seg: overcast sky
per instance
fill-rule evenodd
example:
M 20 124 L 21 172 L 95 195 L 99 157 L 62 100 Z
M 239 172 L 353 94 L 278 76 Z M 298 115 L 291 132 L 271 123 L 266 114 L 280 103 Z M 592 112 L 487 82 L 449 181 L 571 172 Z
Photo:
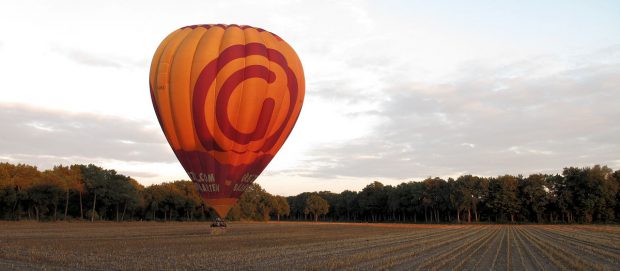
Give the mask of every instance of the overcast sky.
M 307 84 L 305 101 L 298 123 L 285 145 L 257 182 L 270 192 L 290 196 L 304 191 L 358 189 L 376 180 L 391 184 L 433 176 L 521 174 L 560 172 L 562 167 L 604 164 L 620 170 L 620 1 L 237 1 L 1 1 L 0 7 L 0 161 L 33 164 L 44 170 L 58 164 L 92 163 L 127 174 L 145 185 L 188 178 L 164 138 L 151 105 L 148 86 L 149 61 L 162 38 L 181 26 L 207 23 L 244 24 L 264 28 L 282 37 L 295 49 L 303 62 Z

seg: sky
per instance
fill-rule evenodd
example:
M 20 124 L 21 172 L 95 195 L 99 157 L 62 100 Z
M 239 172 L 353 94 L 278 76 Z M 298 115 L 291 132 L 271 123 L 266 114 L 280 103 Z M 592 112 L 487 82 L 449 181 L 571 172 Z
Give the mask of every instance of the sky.
M 0 161 L 31 164 L 45 170 L 59 164 L 91 163 L 129 175 L 145 185 L 187 178 L 160 129 L 149 97 L 148 76 L 151 57 L 164 36 L 182 26 L 207 23 L 244 24 L 266 29 L 285 39 L 297 52 L 305 69 L 306 95 L 301 115 L 290 137 L 257 182 L 272 194 L 293 195 L 307 191 L 328 191 L 359 190 L 373 181 L 392 184 L 423 179 L 430 176 L 455 177 L 464 174 L 491 176 L 507 174 L 560 173 L 563 167 L 602 164 L 620 170 L 620 2 L 616 1 L 68 1 L 23 1 L 1 1 L 0 6 Z

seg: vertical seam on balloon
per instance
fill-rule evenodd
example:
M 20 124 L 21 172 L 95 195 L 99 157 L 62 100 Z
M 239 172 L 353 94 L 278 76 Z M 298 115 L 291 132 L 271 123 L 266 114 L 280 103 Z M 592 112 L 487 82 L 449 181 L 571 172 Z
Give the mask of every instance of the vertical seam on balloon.
M 271 62 L 269 52 L 269 48 L 267 47 L 267 43 L 261 33 L 257 30 L 259 36 L 263 45 L 265 45 L 265 50 L 266 54 L 265 57 L 267 60 L 267 67 L 268 71 L 274 72 L 273 71 L 271 67 Z M 270 84 L 268 81 L 262 99 L 263 102 L 268 97 L 270 89 Z M 269 135 L 269 127 L 268 127 L 263 138 L 260 140 L 264 143 L 267 139 Z M 277 112 L 275 112 L 274 111 L 271 116 L 273 118 L 274 114 L 273 113 L 276 113 L 275 117 L 277 118 Z M 259 154 L 262 147 L 262 145 L 258 148 L 258 152 Z M 274 127 L 274 122 L 273 124 L 270 120 L 270 125 L 268 125 Z M 275 83 L 275 78 L 274 81 Z M 275 100 L 274 103 L 275 105 Z M 275 107 L 274 110 L 275 111 Z
M 168 65 L 167 72 L 168 77 L 167 81 L 168 85 L 168 96 L 169 102 L 168 100 L 168 105 L 170 109 L 171 118 L 174 119 L 172 110 L 172 107 L 170 97 L 170 93 L 172 92 L 170 86 L 170 79 L 171 73 L 170 75 L 171 65 L 172 61 L 170 61 L 166 63 Z M 160 60 L 158 63 L 158 67 L 157 78 L 159 78 L 159 66 L 161 63 L 161 58 L 163 58 L 164 54 L 167 50 L 169 46 L 172 46 L 174 40 L 180 37 L 176 37 L 182 34 L 184 32 L 183 31 L 179 31 L 170 41 L 166 46 L 166 47 L 162 53 Z M 172 131 L 177 141 L 176 143 L 180 146 L 180 141 L 177 134 L 176 133 L 176 128 L 174 124 L 174 120 L 168 125 L 172 125 Z M 172 55 L 173 60 L 178 48 L 178 44 L 176 47 L 169 49 L 173 50 Z M 165 128 L 166 127 L 162 127 L 164 131 L 166 135 Z M 162 124 L 166 122 L 162 120 Z
M 216 68 L 219 67 L 219 63 L 222 46 L 224 36 L 226 33 L 226 29 L 224 28 L 222 33 L 219 37 L 218 47 L 217 52 L 217 56 L 215 59 L 216 73 L 212 83 L 209 87 L 213 86 L 214 90 L 213 95 L 214 95 L 213 106 L 214 110 L 213 114 L 211 114 L 213 126 L 213 133 L 211 143 L 209 150 L 213 150 L 216 143 L 225 153 L 225 151 L 221 145 L 221 143 L 218 143 L 218 133 L 219 129 L 216 117 L 216 105 L 217 95 L 219 94 L 219 90 L 217 88 L 217 84 L 219 71 L 220 70 Z M 220 174 L 219 170 L 214 169 L 214 173 L 218 178 Z M 205 108 L 209 106 L 207 104 L 205 101 Z M 208 95 L 205 100 L 208 101 Z M 217 158 L 212 158 L 217 161 Z M 203 115 L 205 111 L 203 108 Z M 205 121 L 207 119 L 205 116 Z M 208 124 L 206 124 L 208 128 Z
M 228 157 L 231 155 L 234 155 L 235 144 L 237 144 L 234 138 L 229 138 L 227 134 L 230 127 L 223 127 L 227 129 L 222 129 L 223 123 L 216 122 L 218 126 L 222 132 L 223 137 L 226 137 L 226 146 L 230 149 L 226 150 L 225 156 Z M 217 96 L 218 100 L 222 92 L 222 89 L 226 83 L 230 78 L 230 77 L 224 79 L 221 86 L 216 86 L 219 90 Z M 221 69 L 219 67 L 219 62 L 218 65 L 218 73 L 224 70 L 224 67 L 237 59 L 235 58 L 225 62 Z M 216 119 L 217 121 L 217 114 L 220 114 L 219 108 L 216 101 L 215 109 Z M 226 112 L 227 113 L 223 115 L 228 115 L 228 104 L 226 104 L 224 108 L 225 108 Z M 233 36 L 233 31 L 226 27 L 226 31 L 230 31 L 229 33 Z M 237 45 L 233 43 L 234 44 L 228 47 L 223 51 L 229 50 L 228 49 Z M 245 46 L 241 44 L 243 48 L 245 54 Z M 235 74 L 234 71 L 231 76 Z M 230 118 L 227 119 L 230 121 Z
M 287 124 L 293 116 L 294 111 L 294 104 L 296 104 L 298 95 L 298 85 L 297 79 L 293 70 L 289 66 L 288 62 L 286 58 L 283 53 L 277 50 L 273 50 L 273 52 L 276 56 L 275 61 L 284 69 L 287 76 L 287 87 L 289 94 L 289 105 L 283 124 Z M 273 149 L 276 144 L 281 138 L 282 133 L 286 130 L 286 125 L 279 125 L 272 138 L 269 138 L 269 142 L 265 146 Z M 290 88 L 294 85 L 294 89 Z M 295 96 L 291 96 L 294 92 Z M 281 146 L 277 148 L 279 149 Z M 293 79 L 293 81 L 290 80 Z
M 177 136 L 177 140 L 179 141 L 180 149 L 181 150 L 185 151 L 183 144 L 182 136 L 180 131 L 183 130 L 183 127 L 180 127 L 181 123 L 177 123 L 176 119 L 177 117 L 175 113 L 178 109 L 174 107 L 173 98 L 173 92 L 169 90 L 169 98 L 172 118 L 173 120 L 173 127 Z M 184 36 L 175 50 L 172 60 L 169 65 L 170 67 L 169 78 L 170 86 L 172 86 L 172 70 L 173 64 L 177 61 L 177 57 L 182 53 L 180 49 L 187 41 L 188 43 L 190 37 L 197 28 L 193 28 L 186 36 Z M 191 85 L 191 76 L 187 87 L 187 91 L 191 91 L 189 89 Z M 177 93 L 180 91 L 185 91 L 186 88 L 182 87 L 182 89 L 174 92 Z M 192 54 L 192 59 L 195 54 L 195 47 Z M 189 96 L 190 101 L 187 101 L 191 104 L 191 96 Z M 189 112 L 190 116 L 191 116 L 191 106 Z M 191 75 L 191 66 L 190 68 L 190 77 Z M 191 122 L 190 125 L 194 125 Z
M 200 150 L 199 146 L 203 146 L 202 145 L 196 133 L 196 128 L 194 123 L 193 106 L 193 100 L 194 90 L 196 82 L 200 75 L 200 71 L 195 79 L 191 77 L 194 73 L 194 65 L 196 58 L 197 52 L 202 41 L 205 36 L 209 30 L 208 28 L 204 28 L 205 30 L 199 38 L 193 53 L 192 58 L 190 65 L 190 77 L 188 89 L 189 89 L 189 94 L 188 98 L 189 108 L 190 122 L 192 129 L 192 136 L 195 143 L 195 149 L 196 151 Z M 194 82 L 194 86 L 192 88 L 192 82 Z
M 165 133 L 162 123 L 162 121 L 159 110 L 159 106 L 157 101 L 156 92 L 158 73 L 159 66 L 159 62 L 167 45 L 168 45 L 175 34 L 176 31 L 166 37 L 162 43 L 157 49 L 155 54 L 153 57 L 152 62 L 155 63 L 151 65 L 149 73 L 149 83 L 151 98 L 158 121 L 162 130 Z M 159 50 L 159 56 L 156 55 Z M 152 74 L 152 80 L 150 79 Z M 167 142 L 169 140 L 166 138 Z M 159 47 L 163 46 L 163 48 Z
M 286 88 L 287 90 L 288 91 L 284 92 L 289 94 L 290 97 L 291 93 L 291 89 L 289 87 L 288 77 L 287 73 L 288 65 L 288 61 L 286 61 L 286 57 L 284 55 L 281 51 L 280 45 L 278 41 L 275 43 L 278 47 L 271 50 L 274 50 L 281 54 L 287 64 L 287 66 L 281 66 L 281 64 L 278 64 L 284 72 L 286 76 Z M 270 138 L 270 133 L 275 132 L 279 129 L 279 126 L 285 126 L 287 125 L 286 120 L 286 116 L 283 121 L 282 125 L 277 126 L 279 125 L 274 124 L 270 130 L 267 133 L 265 137 L 265 144 Z M 276 115 L 275 114 L 276 118 L 277 119 L 281 112 L 283 107 L 283 103 L 282 102 L 284 99 L 286 94 L 282 93 L 280 99 L 281 103 L 277 110 Z M 267 50 L 268 55 L 270 59 L 271 59 L 271 55 L 269 50 Z M 295 105 L 289 102 L 289 107 L 293 106 Z M 267 153 L 272 149 L 265 151 L 265 153 Z M 270 35 L 273 35 L 269 32 L 266 32 Z M 280 139 L 276 139 L 276 141 L 278 140 Z M 263 151 L 262 149 L 261 147 L 261 151 Z M 270 62 L 271 65 L 271 60 Z
M 149 83 L 154 86 L 156 85 L 158 73 L 157 72 L 159 66 L 159 62 L 165 48 L 169 43 L 176 31 L 175 31 L 165 38 L 157 49 L 153 57 L 152 62 L 155 63 L 155 66 L 151 65 L 150 69 L 150 75 L 152 74 L 153 76 L 152 81 L 149 75 Z M 155 56 L 157 56 L 157 52 L 159 51 L 161 46 L 163 46 L 163 48 L 161 48 L 161 52 L 160 52 L 158 57 L 155 60 Z
M 206 66 L 201 67 L 197 77 L 195 78 L 195 82 L 193 87 L 191 87 L 191 83 L 192 79 L 190 77 L 190 101 L 191 111 L 192 125 L 193 129 L 192 130 L 194 138 L 196 141 L 197 146 L 201 146 L 201 148 L 208 152 L 209 151 L 208 146 L 203 146 L 198 134 L 197 126 L 195 125 L 194 106 L 193 99 L 196 85 L 202 71 Z M 198 155 L 198 151 L 200 148 L 195 151 L 198 162 L 198 167 L 196 174 L 200 174 L 198 171 L 208 174 L 212 167 L 210 167 L 211 162 L 208 160 L 213 158 L 202 158 Z M 211 27 L 205 27 L 206 30 L 200 38 L 193 56 L 192 61 L 192 69 L 189 73 L 193 73 L 194 62 L 196 61 L 197 52 L 200 48 L 201 43 L 209 31 Z M 211 140 L 209 144 L 211 144 L 210 149 L 213 149 L 213 140 Z M 205 65 L 208 65 L 211 60 L 208 60 Z M 204 108 L 201 111 L 203 115 L 205 112 Z M 207 131 L 202 131 L 209 133 L 207 126 Z
M 174 119 L 171 100 L 172 87 L 171 80 L 171 74 L 170 72 L 172 67 L 172 63 L 176 54 L 178 48 L 178 44 L 175 48 L 170 47 L 172 48 L 169 50 L 173 50 L 172 56 L 172 60 L 167 62 L 166 64 L 168 65 L 167 72 L 167 81 L 166 81 L 168 85 L 168 105 L 170 109 L 169 113 L 172 120 Z M 168 125 L 172 125 L 172 130 L 175 134 L 176 139 L 179 146 L 181 146 L 180 141 L 178 138 L 178 135 L 176 135 L 176 128 L 174 122 L 175 121 L 173 121 Z M 175 35 L 175 39 L 178 38 Z M 175 151 L 179 151 L 177 150 L 175 149 Z
M 267 130 L 264 137 L 260 140 L 264 143 L 261 144 L 261 148 L 258 148 L 257 154 L 255 160 L 250 163 L 249 171 L 252 174 L 260 174 L 257 172 L 257 168 L 263 164 L 258 161 L 263 158 L 265 153 L 260 154 L 262 146 L 266 141 L 269 135 L 269 130 Z M 267 58 L 267 70 L 272 72 L 269 52 L 269 48 L 266 45 L 265 39 L 261 34 L 261 32 L 257 30 L 259 38 L 260 38 L 261 42 L 265 47 L 266 56 L 263 56 Z M 268 81 L 263 96 L 261 100 L 264 102 L 269 93 L 270 84 Z M 270 125 L 272 126 L 275 124 L 271 123 Z M 273 114 L 270 116 L 273 117 Z M 277 119 L 277 114 L 276 117 Z
M 245 93 L 245 87 L 246 73 L 244 70 L 243 74 L 243 78 L 241 81 L 241 88 L 242 94 L 239 99 L 237 110 L 235 118 L 235 124 L 239 125 L 240 114 L 242 110 L 241 106 L 242 106 L 243 99 L 245 95 L 242 93 Z M 245 70 L 247 66 L 247 59 L 248 55 L 247 50 L 247 39 L 245 30 L 241 29 L 244 38 L 243 43 L 243 48 L 244 52 L 243 63 L 244 63 L 242 69 Z M 235 149 L 234 154 L 232 161 L 232 165 L 237 165 L 241 156 L 241 155 L 237 154 Z M 237 143 L 236 140 L 232 140 L 232 149 L 234 150 L 235 145 L 243 146 L 243 144 Z M 239 180 L 233 180 L 236 182 Z M 234 191 L 231 191 L 231 195 L 232 193 Z M 245 148 L 247 148 L 247 144 L 246 146 Z
M 161 52 L 157 60 L 154 72 L 153 85 L 157 88 L 157 84 L 159 76 L 159 69 L 161 61 L 162 58 L 168 46 L 170 46 L 171 42 L 174 38 L 181 31 L 177 30 L 176 31 L 172 33 Z M 154 96 L 159 108 L 159 101 L 158 103 L 159 98 L 156 91 L 153 91 L 153 96 Z M 162 130 L 165 132 L 163 125 L 161 125 Z

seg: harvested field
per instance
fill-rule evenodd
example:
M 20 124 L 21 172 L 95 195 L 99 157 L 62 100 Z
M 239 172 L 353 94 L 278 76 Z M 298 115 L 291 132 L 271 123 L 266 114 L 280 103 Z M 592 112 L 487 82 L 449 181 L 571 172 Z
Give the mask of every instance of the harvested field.
M 364 224 L 330 223 L 232 223 L 226 232 L 210 230 L 207 223 L 166 223 L 144 222 L 122 223 L 62 223 L 0 222 L 0 270 L 220 270 L 293 269 L 316 270 L 334 269 L 343 270 L 454 270 L 620 270 L 620 227 L 583 225 L 568 226 L 548 225 L 478 225 L 470 226 L 446 225 Z

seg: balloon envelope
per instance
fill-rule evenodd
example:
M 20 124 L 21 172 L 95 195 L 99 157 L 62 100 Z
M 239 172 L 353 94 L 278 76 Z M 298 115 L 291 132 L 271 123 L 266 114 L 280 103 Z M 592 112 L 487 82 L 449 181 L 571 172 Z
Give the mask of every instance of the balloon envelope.
M 248 26 L 219 25 L 194 25 L 178 29 L 163 40 L 154 54 L 150 71 L 150 88 L 152 101 L 158 120 L 171 147 L 201 195 L 220 217 L 224 217 L 242 194 L 253 182 L 273 158 L 288 137 L 300 113 L 305 93 L 303 68 L 294 50 L 278 36 L 262 29 Z

